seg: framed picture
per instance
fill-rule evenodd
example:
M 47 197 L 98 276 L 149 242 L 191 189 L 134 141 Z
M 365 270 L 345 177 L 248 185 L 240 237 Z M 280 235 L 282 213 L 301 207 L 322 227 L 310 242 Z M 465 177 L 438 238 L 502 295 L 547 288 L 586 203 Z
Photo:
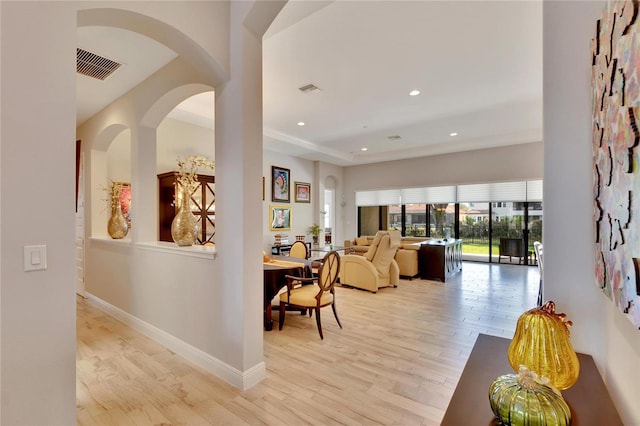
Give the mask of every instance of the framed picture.
M 291 207 L 283 205 L 270 205 L 270 230 L 274 231 L 285 230 L 291 230 Z
M 295 192 L 295 201 L 302 203 L 310 203 L 310 184 L 302 182 L 294 182 Z
M 272 166 L 272 201 L 277 202 L 290 202 L 290 170 L 288 169 L 275 166 Z
M 119 198 L 122 212 L 126 219 L 129 227 L 131 227 L 131 186 L 129 183 L 119 182 L 115 184 L 121 185 L 120 193 Z

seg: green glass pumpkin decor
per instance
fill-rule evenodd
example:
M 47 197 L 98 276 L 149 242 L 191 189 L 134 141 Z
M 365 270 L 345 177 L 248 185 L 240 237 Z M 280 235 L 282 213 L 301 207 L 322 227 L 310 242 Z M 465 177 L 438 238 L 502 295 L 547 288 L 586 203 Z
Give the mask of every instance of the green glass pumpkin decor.
M 521 426 L 565 426 L 571 424 L 571 411 L 558 390 L 546 384 L 539 382 L 535 373 L 530 371 L 525 367 L 521 366 L 518 374 L 509 374 L 498 377 L 491 385 L 489 389 L 489 397 L 492 410 L 502 425 Z
M 556 314 L 554 301 L 547 301 L 543 306 L 534 308 L 522 314 L 518 319 L 514 336 L 508 350 L 508 359 L 514 371 L 518 371 L 518 366 L 523 365 L 535 372 L 541 377 L 547 377 L 552 386 L 560 390 L 564 390 L 570 387 L 577 381 L 579 373 L 579 361 L 570 341 L 570 334 L 568 326 L 572 325 L 571 321 L 566 321 L 564 313 Z

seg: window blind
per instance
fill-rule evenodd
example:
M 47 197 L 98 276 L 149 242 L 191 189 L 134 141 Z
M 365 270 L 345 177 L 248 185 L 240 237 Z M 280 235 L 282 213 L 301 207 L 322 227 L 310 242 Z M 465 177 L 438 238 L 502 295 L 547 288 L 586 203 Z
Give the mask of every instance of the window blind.
M 356 191 L 356 206 L 372 206 L 406 204 L 430 204 L 464 202 L 531 201 L 542 201 L 543 195 L 543 180 L 526 181 L 486 183 L 450 186 L 410 188 L 372 191 Z
M 357 191 L 355 200 L 356 206 L 375 206 L 377 202 L 376 191 Z
M 469 185 L 459 185 L 458 187 L 457 202 L 485 202 L 490 201 L 490 189 L 488 184 L 471 184 Z
M 401 203 L 400 189 L 396 189 L 392 190 L 383 190 L 377 191 L 378 201 L 378 205 L 395 205 Z
M 534 181 L 527 181 L 527 190 L 526 188 L 527 196 L 527 201 L 543 201 L 543 180 L 536 180 Z
M 360 191 L 356 192 L 356 206 L 369 206 L 392 205 L 396 205 L 401 203 L 401 199 L 400 195 L 401 191 L 400 189 L 395 189 L 391 190 L 365 191 Z
M 443 186 L 439 187 L 409 188 L 401 189 L 401 198 L 403 204 L 423 204 L 446 203 L 452 203 L 456 201 L 456 186 Z
M 518 182 L 512 182 L 490 183 L 483 184 L 461 185 L 458 186 L 458 193 L 457 202 L 483 202 L 506 201 L 527 201 L 527 185 L 525 181 Z

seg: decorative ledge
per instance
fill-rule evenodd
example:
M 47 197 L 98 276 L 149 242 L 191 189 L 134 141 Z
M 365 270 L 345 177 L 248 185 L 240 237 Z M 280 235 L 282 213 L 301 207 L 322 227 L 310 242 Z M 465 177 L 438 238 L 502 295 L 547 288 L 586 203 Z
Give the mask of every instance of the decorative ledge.
M 130 237 L 126 237 L 122 239 L 113 239 L 109 237 L 89 237 L 89 239 L 93 245 L 95 243 L 108 245 L 113 246 L 131 247 L 132 242 Z
M 177 255 L 207 259 L 216 259 L 216 251 L 215 246 L 207 246 L 195 245 L 187 247 L 181 247 L 172 242 L 154 241 L 149 242 L 143 242 L 135 243 L 135 247 L 145 250 L 160 252 Z M 129 236 L 123 239 L 117 240 L 106 237 L 90 237 L 91 244 L 108 246 L 131 247 L 134 245 Z
M 177 244 L 170 242 L 157 241 L 153 242 L 144 242 L 136 243 L 136 246 L 143 250 L 156 251 L 170 254 L 207 259 L 216 259 L 216 251 L 215 246 L 208 246 L 196 245 L 184 247 L 178 246 Z

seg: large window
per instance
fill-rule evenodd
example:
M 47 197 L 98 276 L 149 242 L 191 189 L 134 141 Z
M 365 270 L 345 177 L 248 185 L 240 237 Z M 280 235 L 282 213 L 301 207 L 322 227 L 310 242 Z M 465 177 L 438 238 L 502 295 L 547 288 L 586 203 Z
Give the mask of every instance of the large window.
M 405 231 L 402 235 L 411 236 L 422 237 L 427 235 L 427 204 L 405 204 Z
M 393 205 L 387 206 L 386 213 L 387 211 L 387 230 L 401 230 L 403 226 L 402 218 L 403 216 L 403 212 L 402 205 L 397 204 Z
M 501 239 L 516 240 L 516 244 L 522 244 L 524 256 L 508 259 L 514 263 L 525 264 L 534 264 L 533 241 L 542 241 L 542 181 L 511 182 L 440 187 L 356 192 L 356 203 L 358 207 L 358 235 L 373 235 L 378 229 L 400 230 L 403 236 L 442 238 L 449 236 L 463 239 L 463 257 L 468 260 L 491 261 L 505 261 L 505 257 L 499 258 Z
M 446 238 L 447 236 L 454 237 L 455 235 L 454 229 L 456 220 L 455 215 L 455 203 L 438 203 L 438 204 L 429 204 L 429 221 L 430 227 L 428 236 L 435 238 Z

